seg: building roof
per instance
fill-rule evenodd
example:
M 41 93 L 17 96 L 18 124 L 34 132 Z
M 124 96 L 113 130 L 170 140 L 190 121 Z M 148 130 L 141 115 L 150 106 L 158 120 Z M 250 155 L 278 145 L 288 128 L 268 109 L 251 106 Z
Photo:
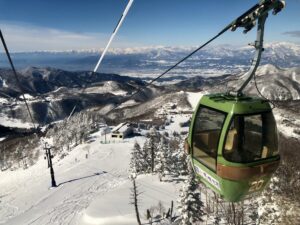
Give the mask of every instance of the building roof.
M 129 128 L 130 124 L 126 122 L 122 123 L 121 123 L 114 128 L 112 129 L 112 133 L 120 132 L 124 132 Z

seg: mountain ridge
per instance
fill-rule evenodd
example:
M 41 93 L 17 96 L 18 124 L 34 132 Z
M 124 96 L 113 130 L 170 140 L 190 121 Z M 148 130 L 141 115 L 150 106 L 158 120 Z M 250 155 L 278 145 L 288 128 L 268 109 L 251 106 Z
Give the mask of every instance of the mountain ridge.
M 156 45 L 154 46 L 129 47 L 121 48 L 110 48 L 107 52 L 107 54 L 136 54 L 141 53 L 150 52 L 154 50 L 168 50 L 169 52 L 184 51 L 189 51 L 193 50 L 199 46 L 170 46 Z M 86 49 L 54 50 L 48 50 L 34 51 L 30 51 L 12 52 L 12 54 L 36 53 L 51 53 L 55 54 L 60 53 L 71 53 L 69 54 L 76 53 L 95 53 L 100 54 L 105 48 L 101 48 L 97 49 L 93 48 L 91 49 Z M 269 42 L 264 44 L 265 49 L 270 48 L 274 49 L 277 48 L 283 48 L 292 49 L 296 51 L 300 51 L 300 44 L 294 42 L 290 42 L 283 41 L 279 42 Z M 241 45 L 223 44 L 213 45 L 207 50 L 219 50 L 224 49 L 243 50 L 254 49 L 248 45 L 245 46 Z
M 101 72 L 112 73 L 145 77 L 148 75 L 154 76 L 159 71 L 163 71 L 168 67 L 174 64 L 198 47 L 175 47 L 155 46 L 153 47 L 142 47 L 118 49 L 111 49 L 106 56 L 101 67 Z M 216 45 L 201 50 L 174 70 L 168 75 L 178 75 L 179 72 L 185 71 L 187 75 L 195 75 L 195 73 L 203 73 L 209 76 L 222 73 L 239 72 L 246 69 L 249 65 L 249 62 L 253 56 L 255 49 L 250 46 Z M 19 69 L 23 69 L 29 66 L 46 67 L 53 67 L 62 69 L 75 71 L 80 70 L 92 70 L 95 66 L 99 58 L 101 50 L 83 50 L 28 52 L 12 53 L 15 65 Z M 272 43 L 265 43 L 264 47 L 265 49 L 262 56 L 262 64 L 270 63 L 282 67 L 288 68 L 300 65 L 300 44 L 285 42 L 276 42 Z M 5 60 L 0 62 L 0 67 L 8 67 L 8 63 Z

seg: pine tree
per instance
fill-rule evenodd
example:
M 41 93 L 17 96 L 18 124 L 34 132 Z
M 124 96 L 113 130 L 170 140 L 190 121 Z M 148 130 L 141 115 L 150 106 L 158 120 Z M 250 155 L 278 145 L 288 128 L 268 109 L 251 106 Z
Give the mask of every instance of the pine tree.
M 184 142 L 181 140 L 180 139 L 178 148 L 176 151 L 173 155 L 172 158 L 173 163 L 171 164 L 175 165 L 173 167 L 173 173 L 177 175 L 187 175 L 188 173 L 187 155 L 186 154 L 184 151 Z
M 153 173 L 155 169 L 155 160 L 157 152 L 158 143 L 160 139 L 160 136 L 158 132 L 153 129 L 152 128 L 143 147 L 143 150 L 145 154 L 145 158 L 149 164 L 150 166 L 149 171 L 151 171 Z
M 171 170 L 171 166 L 170 168 L 171 163 L 171 159 L 170 150 L 168 142 L 166 138 L 162 137 L 160 142 L 157 147 L 157 151 L 155 161 L 155 170 L 159 175 L 160 181 L 162 181 L 162 178 L 169 174 L 170 174 Z
M 182 190 L 181 190 L 178 209 L 180 213 L 180 217 L 181 223 L 183 225 L 193 225 L 197 222 L 201 222 L 203 221 L 204 211 L 204 205 L 201 199 L 201 194 L 199 190 L 198 184 L 195 178 L 195 177 L 194 173 L 190 165 L 189 170 L 189 175 Z
M 151 154 L 152 148 L 150 142 L 151 140 L 148 138 L 147 138 L 143 146 L 142 150 L 142 154 L 144 169 L 143 171 L 147 173 L 151 172 L 152 164 L 152 159 Z
M 135 143 L 131 153 L 130 168 L 131 172 L 134 173 L 139 173 L 148 171 L 149 167 L 149 166 L 145 158 L 145 154 L 144 153 L 141 149 L 140 145 L 136 142 Z

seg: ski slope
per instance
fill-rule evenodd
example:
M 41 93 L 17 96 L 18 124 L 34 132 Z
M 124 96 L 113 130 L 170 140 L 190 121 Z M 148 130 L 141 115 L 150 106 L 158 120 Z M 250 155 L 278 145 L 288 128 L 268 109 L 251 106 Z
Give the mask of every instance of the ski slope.
M 186 92 L 187 94 L 187 98 L 193 110 L 195 110 L 197 106 L 199 101 L 202 97 L 203 95 L 208 94 L 208 93 L 204 91 L 205 92 L 201 91 L 203 92 Z
M 118 143 L 102 144 L 103 138 L 99 132 L 92 135 L 92 140 L 88 143 L 80 145 L 75 148 L 64 158 L 60 160 L 56 156 L 53 160 L 57 188 L 50 188 L 50 174 L 46 161 L 43 157 L 43 151 L 41 148 L 41 155 L 39 161 L 33 166 L 25 170 L 21 169 L 14 171 L 4 171 L 0 172 L 0 224 L 11 225 L 65 225 L 69 224 L 74 225 L 81 224 L 79 225 L 102 224 L 109 225 L 136 224 L 136 219 L 134 206 L 130 204 L 131 200 L 130 198 L 132 185 L 129 176 L 129 169 L 130 153 L 135 141 L 142 145 L 145 140 L 144 136 L 126 139 Z M 157 175 L 144 175 L 137 178 L 137 183 L 140 193 L 140 212 L 142 220 L 146 222 L 144 217 L 146 210 L 152 206 L 156 206 L 160 200 L 166 208 L 169 208 L 172 200 L 173 200 L 176 206 L 176 201 L 181 184 L 177 184 L 170 182 L 159 182 Z
M 131 189 L 132 187 L 131 182 L 126 182 L 125 184 L 108 193 L 105 195 L 99 195 L 91 204 L 85 211 L 81 219 L 79 224 L 88 225 L 92 224 L 115 225 L 119 224 L 126 225 L 132 225 L 137 224 L 133 205 L 129 204 L 132 202 L 131 195 Z M 177 195 L 175 194 L 176 190 L 176 186 L 171 183 L 161 183 L 156 176 L 148 175 L 144 175 L 139 177 L 137 181 L 138 190 L 141 192 L 140 198 L 139 209 L 141 218 L 142 216 L 142 221 L 146 222 L 144 215 L 146 214 L 146 210 L 152 206 L 156 206 L 160 200 L 165 207 L 166 208 L 170 207 L 172 200 L 176 201 Z

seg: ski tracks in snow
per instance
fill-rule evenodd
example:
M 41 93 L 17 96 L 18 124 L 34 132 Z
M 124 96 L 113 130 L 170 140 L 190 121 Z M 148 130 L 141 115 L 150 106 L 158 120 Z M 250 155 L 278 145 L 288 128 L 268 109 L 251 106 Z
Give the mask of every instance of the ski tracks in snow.
M 49 172 L 45 165 L 44 161 L 40 161 L 33 167 L 25 171 L 18 171 L 16 179 L 9 180 L 3 185 L 7 191 L 16 188 L 14 192 L 10 193 L 2 198 L 0 210 L 4 220 L 0 220 L 0 224 L 11 225 L 74 225 L 78 224 L 87 207 L 99 196 L 104 195 L 122 185 L 129 180 L 128 175 L 129 153 L 133 143 L 122 143 L 102 145 L 98 140 L 88 145 L 79 146 L 60 162 L 55 162 L 54 167 L 58 187 L 49 190 L 45 187 L 49 184 Z M 17 209 L 9 207 L 8 203 L 20 207 Z M 88 158 L 86 155 L 86 148 L 90 148 Z M 11 173 L 6 176 L 9 177 Z M 8 201 L 15 199 L 14 201 Z
M 49 196 L 21 215 L 21 217 L 17 217 L 16 220 L 10 221 L 6 224 L 18 224 L 18 221 L 28 225 L 38 225 L 42 224 L 47 225 L 75 225 L 85 208 L 87 208 L 92 201 L 96 196 L 102 195 L 127 181 L 127 178 L 125 178 L 113 173 L 107 173 L 99 175 L 94 177 L 89 180 L 84 180 L 79 183 L 68 183 L 58 187 L 53 194 L 49 195 Z M 21 221 L 25 219 L 27 214 L 31 217 L 30 221 Z M 52 206 L 51 208 L 47 208 L 48 205 Z M 33 213 L 35 216 L 35 218 L 32 217 Z

